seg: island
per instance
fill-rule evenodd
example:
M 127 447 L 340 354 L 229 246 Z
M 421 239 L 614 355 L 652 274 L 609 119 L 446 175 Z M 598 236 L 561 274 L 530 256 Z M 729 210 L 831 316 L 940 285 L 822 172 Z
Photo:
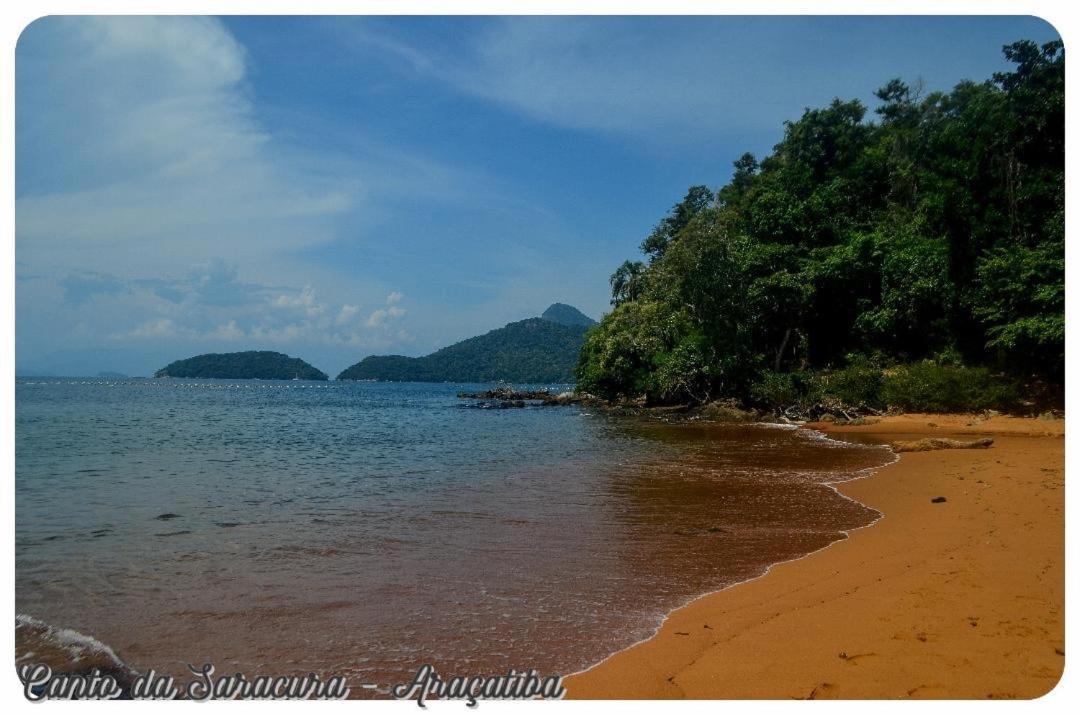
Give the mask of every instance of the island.
M 511 323 L 482 335 L 467 339 L 425 356 L 416 358 L 397 355 L 367 357 L 343 371 L 337 380 L 360 380 L 442 382 L 449 381 L 478 382 L 561 383 L 572 382 L 586 331 L 596 323 L 576 308 L 556 302 L 540 316 Z
M 241 352 L 204 354 L 173 362 L 155 373 L 153 377 L 240 379 L 314 380 L 327 381 L 329 376 L 301 359 L 291 357 L 282 353 L 270 351 L 245 351 Z

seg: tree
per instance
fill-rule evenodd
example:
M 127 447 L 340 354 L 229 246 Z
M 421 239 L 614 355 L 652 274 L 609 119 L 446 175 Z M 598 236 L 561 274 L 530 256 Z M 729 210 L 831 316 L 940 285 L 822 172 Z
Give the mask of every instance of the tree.
M 635 300 L 640 296 L 643 286 L 642 276 L 646 265 L 640 261 L 631 261 L 627 260 L 617 268 L 610 278 L 611 296 L 611 305 L 617 305 L 628 300 Z
M 711 204 L 715 198 L 711 190 L 705 186 L 699 185 L 690 188 L 682 201 L 674 205 L 667 216 L 663 219 L 641 245 L 642 252 L 648 255 L 654 260 L 662 256 L 670 244 L 677 239 L 680 232 L 699 213 Z
M 860 101 L 837 99 L 786 124 L 783 136 L 769 156 L 740 155 L 729 182 L 714 194 L 704 186 L 692 186 L 641 245 L 648 262 L 624 262 L 611 278 L 613 310 L 587 338 L 577 375 L 588 390 L 604 396 L 643 397 L 649 402 L 690 401 L 754 395 L 808 383 L 806 376 L 855 367 L 864 371 L 947 356 L 948 362 L 980 367 L 984 376 L 1001 370 L 1060 383 L 1064 376 L 1064 49 L 1059 41 L 1040 46 L 1023 40 L 1003 48 L 1013 68 L 984 82 L 963 81 L 947 92 L 922 93 L 899 79 L 890 80 L 875 93 L 880 102 L 870 122 Z

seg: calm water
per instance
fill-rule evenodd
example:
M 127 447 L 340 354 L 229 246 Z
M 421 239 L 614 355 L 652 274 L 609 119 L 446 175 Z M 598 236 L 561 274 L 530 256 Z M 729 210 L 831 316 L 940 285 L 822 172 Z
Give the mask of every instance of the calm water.
M 574 672 L 650 634 L 664 614 L 695 596 L 760 574 L 770 564 L 816 550 L 877 516 L 822 484 L 889 461 L 884 450 L 823 440 L 803 431 L 754 426 L 670 425 L 601 416 L 579 407 L 535 407 L 507 410 L 463 409 L 455 393 L 476 385 L 190 380 L 19 379 L 16 388 L 16 611 L 95 636 L 135 667 L 185 673 L 185 664 L 207 662 L 251 675 L 317 672 L 385 686 L 408 679 L 420 663 L 433 663 L 443 675 L 491 673 L 534 667 L 544 672 Z

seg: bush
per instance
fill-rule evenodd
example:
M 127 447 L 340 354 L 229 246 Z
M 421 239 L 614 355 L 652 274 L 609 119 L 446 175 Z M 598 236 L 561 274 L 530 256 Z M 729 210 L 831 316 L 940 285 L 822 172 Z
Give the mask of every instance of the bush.
M 932 412 L 956 412 L 995 409 L 1014 412 L 1020 405 L 1020 390 L 1015 381 L 982 367 L 969 367 L 942 365 L 927 361 L 902 367 L 886 372 L 881 383 L 881 398 L 888 407 L 909 411 Z
M 809 372 L 788 372 L 784 373 L 768 371 L 763 373 L 759 379 L 751 388 L 751 398 L 753 403 L 765 409 L 780 409 L 796 406 L 808 406 L 812 401 L 811 393 L 814 387 L 815 377 Z
M 990 409 L 1015 412 L 1021 405 L 1021 388 L 1015 380 L 982 367 L 965 367 L 958 365 L 945 365 L 929 361 L 883 369 L 869 360 L 856 358 L 848 367 L 830 372 L 817 373 L 798 371 L 783 373 L 765 371 L 751 389 L 751 403 L 765 409 L 810 408 L 822 404 L 859 409 L 894 409 L 919 412 L 972 412 Z
M 882 406 L 882 395 L 883 371 L 878 367 L 866 361 L 857 361 L 848 367 L 833 372 L 820 375 L 817 380 L 817 393 L 823 396 L 834 398 L 844 405 L 859 408 L 869 407 L 878 408 Z

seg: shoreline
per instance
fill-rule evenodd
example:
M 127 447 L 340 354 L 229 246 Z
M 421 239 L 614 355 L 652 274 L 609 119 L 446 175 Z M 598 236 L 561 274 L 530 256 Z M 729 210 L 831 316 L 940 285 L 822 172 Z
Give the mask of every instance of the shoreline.
M 816 551 L 769 567 L 761 576 L 698 597 L 668 614 L 652 636 L 566 678 L 568 699 L 695 698 L 1032 698 L 1053 690 L 1064 668 L 1064 421 L 994 416 L 907 414 L 859 425 L 807 424 L 830 438 L 880 444 L 926 437 L 994 437 L 992 448 L 903 453 L 897 460 L 862 475 L 828 484 L 832 490 L 881 514 L 873 522 Z

